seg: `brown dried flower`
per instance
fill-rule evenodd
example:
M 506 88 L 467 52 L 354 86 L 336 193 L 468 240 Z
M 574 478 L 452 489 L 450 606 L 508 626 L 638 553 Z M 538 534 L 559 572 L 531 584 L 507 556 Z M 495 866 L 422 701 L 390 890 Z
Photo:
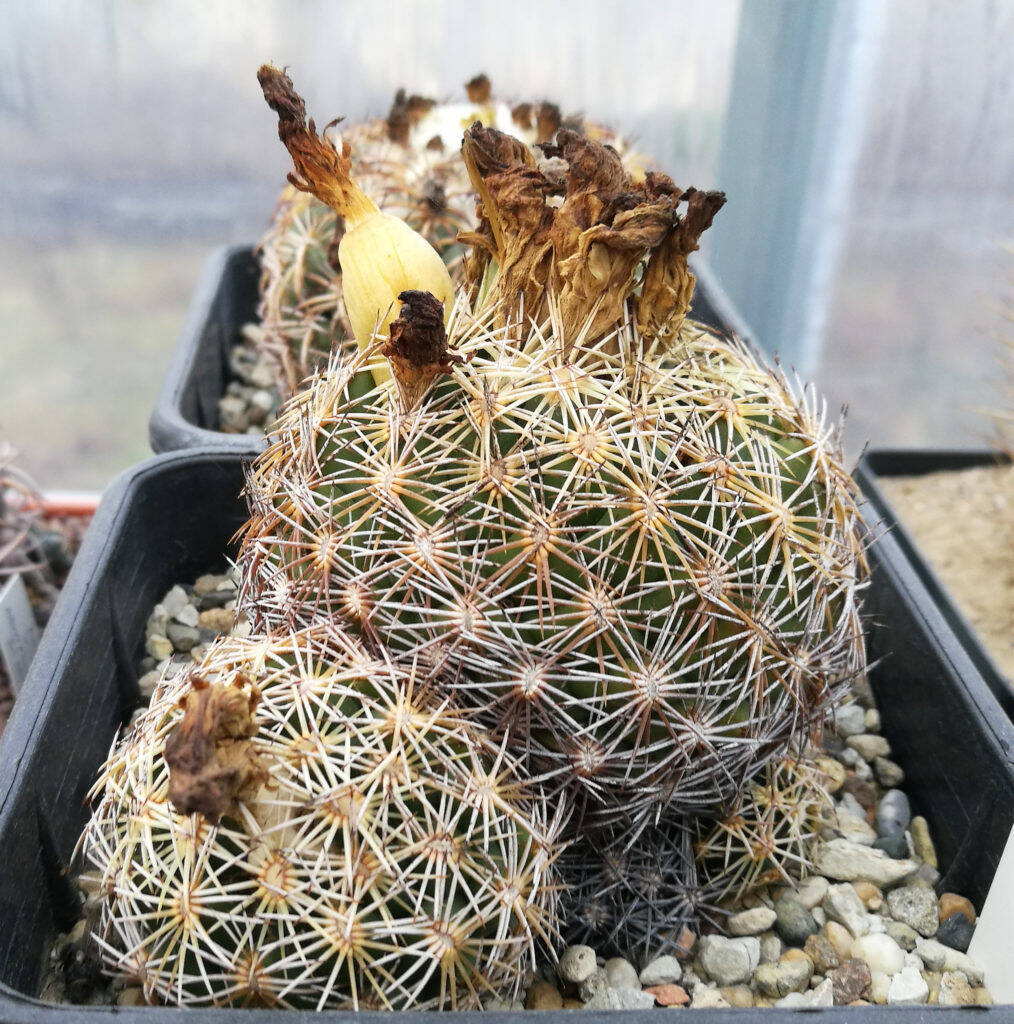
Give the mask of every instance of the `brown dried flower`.
M 542 145 L 542 163 L 519 141 L 476 122 L 466 133 L 461 152 L 479 197 L 480 227 L 459 237 L 474 248 L 466 267 L 470 284 L 479 285 L 492 258 L 497 262 L 496 296 L 508 312 L 541 319 L 548 315 L 548 295 L 556 296 L 566 349 L 580 338 L 590 343 L 608 334 L 623 321 L 628 301 L 645 341 L 667 340 L 676 335 L 689 307 L 694 281 L 686 260 L 725 199 L 724 193 L 680 189 L 665 175 L 651 171 L 641 183 L 632 181 L 615 150 L 565 128 L 555 132 L 556 143 Z M 531 111 L 517 111 L 514 118 L 531 116 Z
M 210 685 L 200 676 L 194 676 L 192 688 L 180 704 L 184 710 L 183 717 L 165 740 L 164 759 L 169 769 L 169 799 L 179 812 L 184 814 L 199 812 L 214 824 L 255 785 L 264 779 L 265 773 L 249 739 L 257 732 L 253 714 L 260 695 L 239 673 L 230 685 Z

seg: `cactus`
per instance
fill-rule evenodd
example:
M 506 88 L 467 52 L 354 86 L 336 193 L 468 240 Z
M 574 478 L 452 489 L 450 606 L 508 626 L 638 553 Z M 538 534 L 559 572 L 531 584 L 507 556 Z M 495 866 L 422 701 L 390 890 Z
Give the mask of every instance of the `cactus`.
M 764 779 L 749 790 L 733 813 L 709 825 L 703 822 L 702 835 L 695 844 L 695 855 L 701 877 L 723 898 L 730 896 L 737 900 L 758 887 L 771 883 L 790 884 L 806 875 L 811 864 L 810 853 L 823 819 L 833 815 L 833 806 L 825 787 L 825 776 L 815 764 L 803 758 L 788 756 L 770 764 Z
M 575 118 L 563 119 L 556 105 L 523 103 L 510 107 L 492 98 L 489 80 L 481 74 L 465 85 L 469 101 L 443 103 L 398 92 L 387 118 L 349 126 L 341 134 L 352 150 L 352 172 L 365 193 L 385 212 L 403 219 L 441 253 L 455 277 L 460 277 L 463 248 L 456 235 L 475 227 L 475 194 L 460 152 L 462 126 L 477 121 L 509 131 L 531 145 L 549 142 L 562 125 L 574 126 L 615 147 L 631 170 L 640 174 L 645 161 L 621 138 L 604 127 Z M 258 246 L 261 264 L 259 323 L 248 325 L 246 332 L 258 348 L 269 355 L 278 372 L 280 388 L 285 396 L 294 393 L 307 375 L 325 365 L 332 348 L 353 335 L 342 300 L 341 274 L 336 252 L 344 231 L 343 219 L 329 206 L 289 185 L 281 194 L 269 228 Z
M 561 870 L 568 887 L 562 908 L 566 941 L 591 945 L 600 955 L 625 957 L 639 967 L 664 954 L 687 954 L 703 919 L 717 925 L 721 918 L 714 906 L 714 891 L 698 879 L 689 823 L 677 818 L 670 818 L 655 826 L 650 826 L 634 838 L 623 830 L 609 830 L 589 836 L 571 846 L 561 858 Z
M 471 240 L 470 291 L 461 291 L 450 316 L 432 296 L 408 291 L 390 331 L 363 354 L 342 353 L 282 417 L 247 480 L 253 515 L 242 535 L 243 601 L 264 629 L 339 619 L 386 644 L 398 658 L 424 665 L 547 778 L 568 787 L 602 818 L 700 812 L 733 801 L 768 762 L 821 717 L 864 660 L 857 600 L 863 571 L 858 512 L 835 437 L 815 408 L 737 345 L 696 328 L 685 318 L 694 281 L 685 261 L 722 197 L 678 188 L 660 174 L 632 182 L 614 152 L 574 133 L 558 132 L 553 177 L 538 169 L 525 146 L 498 133 L 474 126 L 464 146 L 486 216 Z
M 151 705 L 113 749 L 93 793 L 101 797 L 81 842 L 88 869 L 84 882 L 99 910 L 94 932 L 108 970 L 141 986 L 147 999 L 185 1005 L 250 1005 L 315 1008 L 468 1008 L 486 993 L 515 996 L 537 946 L 552 946 L 557 921 L 555 867 L 560 823 L 539 793 L 523 784 L 519 767 L 505 751 L 447 707 L 411 675 L 373 656 L 329 626 L 289 636 L 223 640 L 212 647 L 198 667 L 160 682 Z

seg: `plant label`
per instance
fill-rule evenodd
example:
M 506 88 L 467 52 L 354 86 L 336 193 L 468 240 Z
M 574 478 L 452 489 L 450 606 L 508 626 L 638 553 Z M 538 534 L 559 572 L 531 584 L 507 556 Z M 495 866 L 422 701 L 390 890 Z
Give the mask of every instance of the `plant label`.
M 14 575 L 0 586 L 0 659 L 13 691 L 16 696 L 27 673 L 39 641 L 40 633 L 21 575 Z
M 1011 923 L 1014 918 L 1014 829 L 1012 829 L 977 923 L 968 953 L 985 972 L 985 983 L 995 1004 L 1014 1004 L 1014 974 L 1011 970 Z

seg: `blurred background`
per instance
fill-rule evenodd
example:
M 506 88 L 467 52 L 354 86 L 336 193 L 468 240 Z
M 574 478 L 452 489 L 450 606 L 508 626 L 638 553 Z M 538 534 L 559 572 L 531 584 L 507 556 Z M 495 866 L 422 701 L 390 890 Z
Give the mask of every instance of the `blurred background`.
M 680 184 L 726 188 L 730 201 L 708 236 L 707 257 L 761 344 L 821 387 L 833 409 L 848 402 L 847 450 L 853 462 L 866 444 L 977 445 L 990 433 L 980 410 L 999 401 L 995 339 L 1013 279 L 1014 169 L 1014 4 L 1011 0 L 678 0 L 589 0 L 565 7 L 538 2 L 251 0 L 6 0 L 0 6 L 0 432 L 43 488 L 97 488 L 148 453 L 147 424 L 203 261 L 214 245 L 256 240 L 265 227 L 288 162 L 254 78 L 265 59 L 288 65 L 318 122 L 340 113 L 354 119 L 385 114 L 397 86 L 437 96 L 455 95 L 473 73 L 487 71 L 499 96 L 551 99 L 630 133 Z

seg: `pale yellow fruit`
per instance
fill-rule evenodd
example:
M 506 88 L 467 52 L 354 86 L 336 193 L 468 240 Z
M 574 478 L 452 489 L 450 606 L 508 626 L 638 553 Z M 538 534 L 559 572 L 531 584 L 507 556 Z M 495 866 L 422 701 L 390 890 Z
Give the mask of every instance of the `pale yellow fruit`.
M 346 311 L 360 350 L 367 348 L 376 336 L 387 334 L 391 320 L 397 316 L 400 309 L 399 294 L 407 290 L 429 291 L 445 305 L 445 318 L 453 305 L 454 285 L 441 257 L 427 241 L 399 218 L 377 211 L 352 224 L 341 241 L 338 254 L 343 276 L 343 288 Z

